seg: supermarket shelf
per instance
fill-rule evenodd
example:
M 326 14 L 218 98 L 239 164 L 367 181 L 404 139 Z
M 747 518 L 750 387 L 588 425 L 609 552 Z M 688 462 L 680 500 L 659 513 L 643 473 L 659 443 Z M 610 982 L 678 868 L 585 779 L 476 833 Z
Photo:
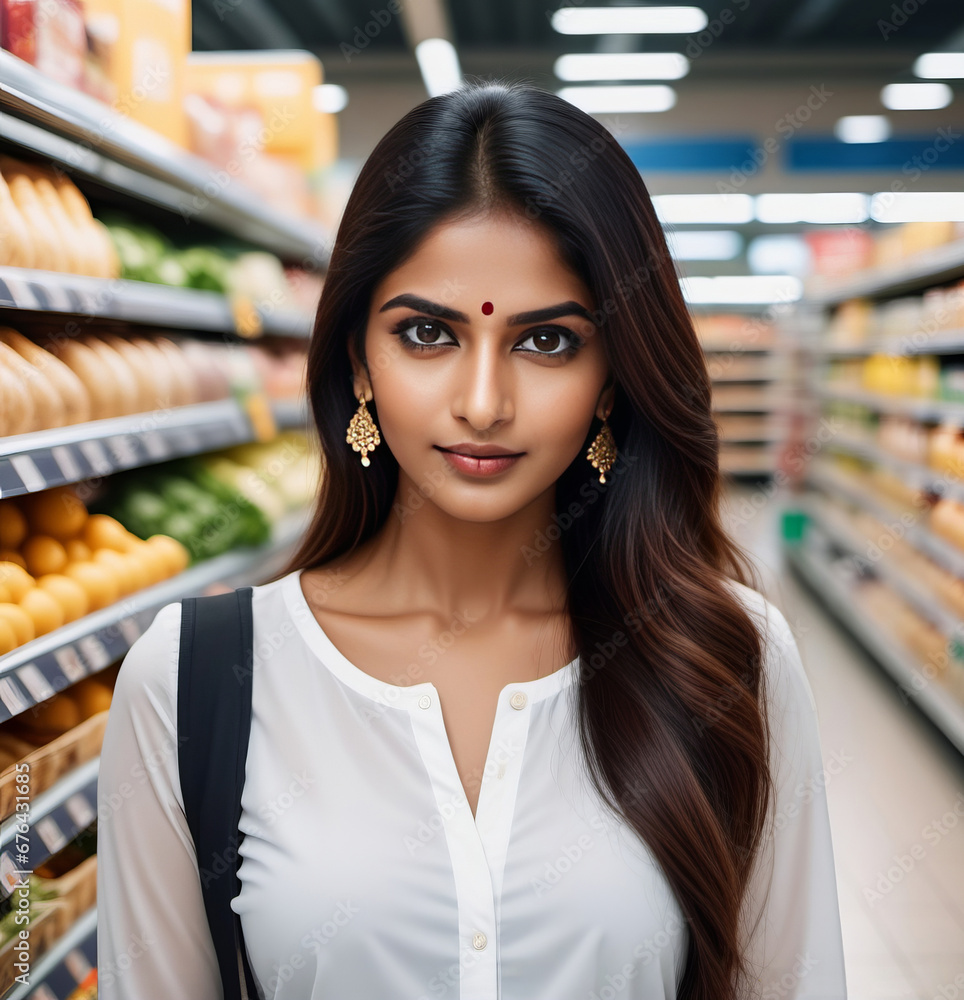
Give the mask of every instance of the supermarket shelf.
M 107 279 L 35 269 L 4 266 L 0 268 L 0 307 L 43 313 L 72 314 L 158 326 L 201 331 L 246 334 L 252 322 L 250 308 L 254 308 L 256 318 L 254 322 L 263 334 L 306 338 L 310 336 L 311 319 L 295 310 L 270 307 L 254 307 L 245 300 L 234 304 L 231 298 L 218 292 L 123 279 Z
M 837 470 L 826 468 L 816 459 L 808 470 L 807 482 L 829 493 L 834 494 L 860 507 L 885 524 L 900 520 L 901 515 L 899 511 L 889 508 L 862 489 L 859 484 L 847 481 L 847 476 Z M 901 522 L 902 537 L 924 555 L 952 574 L 964 580 L 964 554 L 949 541 L 933 532 L 925 524 Z
M 29 801 L 29 811 L 12 815 L 0 825 L 0 899 L 11 895 L 22 873 L 31 872 L 97 820 L 97 782 L 100 760 L 99 755 L 66 774 L 52 786 Z M 22 832 L 23 824 L 28 828 L 26 833 Z
M 0 657 L 0 723 L 21 713 L 86 676 L 95 673 L 123 656 L 150 624 L 161 607 L 187 596 L 199 595 L 212 584 L 242 585 L 256 576 L 263 579 L 271 575 L 306 528 L 308 512 L 301 509 L 288 515 L 274 526 L 271 541 L 263 546 L 237 549 L 201 562 L 165 581 L 127 596 L 121 601 L 87 615 L 22 645 Z
M 310 257 L 318 268 L 326 270 L 330 256 L 327 233 L 322 227 L 285 215 L 266 204 L 240 182 L 223 184 L 216 166 L 174 144 L 160 134 L 111 109 L 107 104 L 48 78 L 26 62 L 5 51 L 0 51 L 0 132 L 4 139 L 118 190 L 129 193 L 174 212 L 186 222 L 196 219 L 289 259 Z
M 234 398 L 106 419 L 0 438 L 0 497 L 16 496 L 183 456 L 197 454 L 254 440 L 256 435 L 251 420 L 242 405 Z M 305 406 L 292 400 L 271 403 L 278 427 L 306 427 Z
M 960 750 L 964 753 L 964 706 L 937 682 L 926 678 L 914 661 L 914 657 L 895 637 L 883 633 L 879 624 L 868 617 L 857 604 L 848 588 L 841 583 L 818 554 L 810 550 L 806 544 L 788 544 L 783 547 L 789 565 L 799 572 L 824 602 L 827 609 L 845 625 L 916 703 Z
M 5 995 L 3 1000 L 25 1000 L 30 997 L 40 1000 L 40 994 L 34 992 L 41 985 L 46 989 L 42 1000 L 67 1000 L 79 985 L 77 973 L 97 966 L 96 946 L 97 928 L 97 910 L 96 905 L 79 917 L 63 936 L 31 967 L 29 983 L 20 984 Z
M 918 420 L 939 422 L 945 420 L 964 421 L 964 402 L 946 400 L 884 395 L 855 389 L 838 389 L 828 386 L 822 386 L 815 389 L 822 399 L 856 404 L 864 406 L 876 412 L 912 417 Z
M 964 275 L 964 240 L 957 241 L 923 251 L 904 261 L 891 265 L 870 270 L 840 279 L 813 281 L 805 291 L 804 298 L 807 302 L 820 305 L 832 305 L 852 298 L 895 295 L 916 290 Z
M 831 448 L 844 452 L 886 469 L 902 480 L 905 484 L 937 496 L 947 497 L 964 502 L 964 486 L 958 478 L 949 472 L 942 472 L 919 463 L 897 457 L 887 452 L 872 441 L 864 441 L 854 436 L 839 431 L 826 445 Z
M 964 622 L 948 609 L 937 595 L 919 586 L 885 555 L 873 561 L 867 554 L 868 541 L 848 523 L 842 511 L 834 509 L 828 501 L 817 497 L 804 495 L 796 499 L 797 506 L 822 527 L 824 531 L 834 539 L 839 546 L 851 553 L 857 565 L 870 570 L 924 617 L 949 636 L 955 635 L 964 641 Z M 887 527 L 881 524 L 882 531 Z
M 964 329 L 941 330 L 934 334 L 926 334 L 921 331 L 912 332 L 907 336 L 899 338 L 875 339 L 859 344 L 824 344 L 808 342 L 803 343 L 803 349 L 815 356 L 832 358 L 843 357 L 861 357 L 876 354 L 884 354 L 892 356 L 908 356 L 922 354 L 949 354 L 964 353 Z

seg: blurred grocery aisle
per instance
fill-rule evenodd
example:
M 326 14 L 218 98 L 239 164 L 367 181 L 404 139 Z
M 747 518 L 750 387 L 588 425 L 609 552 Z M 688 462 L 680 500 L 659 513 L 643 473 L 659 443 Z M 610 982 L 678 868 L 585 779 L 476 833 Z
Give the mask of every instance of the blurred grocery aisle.
M 282 566 L 301 536 L 321 472 L 306 405 L 305 357 L 337 227 L 359 168 L 386 131 L 411 108 L 472 76 L 533 82 L 595 115 L 640 171 L 668 241 L 711 378 L 730 528 L 756 555 L 768 595 L 786 612 L 819 703 L 852 1000 L 964 998 L 964 141 L 964 15 L 956 3 L 862 0 L 711 1 L 692 8 L 622 0 L 598 8 L 573 1 L 494 4 L 471 0 L 336 0 L 307 6 L 293 0 L 0 0 L 0 996 L 5 1000 L 93 1000 L 96 996 L 96 832 L 98 759 L 119 663 L 165 603 L 260 582 Z M 30 862 L 31 984 L 14 982 L 17 875 Z M 30 768 L 27 849 L 17 839 L 18 776 Z
M 780 545 L 780 509 L 791 500 L 787 490 L 774 491 L 770 485 L 732 482 L 727 491 L 727 521 L 736 537 L 751 551 L 765 581 L 764 593 L 784 612 L 796 636 L 817 703 L 834 844 L 850 1000 L 928 1000 L 953 996 L 964 968 L 964 762 L 959 751 L 923 714 L 913 709 L 892 679 L 829 613 L 824 600 L 789 568 Z

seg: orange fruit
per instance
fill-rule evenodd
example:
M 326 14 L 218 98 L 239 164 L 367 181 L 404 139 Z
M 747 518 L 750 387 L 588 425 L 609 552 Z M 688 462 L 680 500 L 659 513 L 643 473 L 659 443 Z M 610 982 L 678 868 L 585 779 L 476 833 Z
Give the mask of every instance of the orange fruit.
M 58 601 L 47 591 L 37 586 L 27 591 L 19 602 L 20 606 L 32 618 L 37 636 L 42 635 L 62 626 L 65 621 L 64 613 Z
M 126 552 L 128 545 L 128 538 L 130 534 L 124 526 L 114 518 L 105 514 L 95 514 L 88 517 L 83 527 L 82 536 L 83 541 L 93 550 L 104 548 L 110 548 L 120 552 Z
M 162 554 L 168 567 L 168 575 L 174 575 L 184 570 L 189 562 L 189 553 L 185 546 L 180 542 L 172 537 L 161 534 L 157 534 L 147 538 L 147 543 L 152 546 Z
M 28 532 L 27 522 L 21 510 L 11 500 L 0 502 L 0 549 L 18 549 Z
M 110 571 L 117 583 L 120 595 L 124 596 L 132 591 L 134 581 L 125 555 L 111 548 L 101 548 L 94 551 L 93 562 L 106 566 Z
M 88 517 L 86 507 L 69 486 L 62 486 L 43 491 L 32 495 L 24 505 L 26 517 L 32 531 L 39 534 L 48 535 L 63 542 L 78 535 L 82 529 Z
M 74 563 L 69 563 L 63 572 L 81 584 L 87 594 L 89 603 L 89 610 L 93 611 L 107 606 L 117 601 L 120 595 L 116 579 L 108 567 L 103 564 L 92 561 Z
M 93 556 L 93 552 L 85 542 L 80 539 L 70 539 L 65 544 L 65 549 L 68 557 L 68 561 L 75 562 L 89 561 Z
M 142 540 L 128 556 L 137 560 L 149 578 L 148 586 L 155 584 L 169 577 L 166 558 L 157 548 Z
M 17 647 L 18 643 L 13 627 L 5 620 L 0 620 L 0 656 L 10 652 Z
M 0 583 L 0 603 L 8 603 L 13 602 L 13 598 L 12 594 L 5 584 Z
M 30 641 L 36 637 L 36 632 L 33 620 L 30 616 L 18 603 L 0 603 L 0 620 L 5 621 L 13 630 L 16 636 L 18 646 Z
M 49 536 L 43 535 L 33 535 L 24 542 L 21 550 L 26 563 L 26 570 L 35 577 L 47 574 L 61 572 L 69 559 L 63 544 L 59 541 Z
M 72 621 L 87 614 L 90 602 L 86 591 L 79 581 L 64 574 L 47 574 L 37 579 L 37 585 L 49 593 L 56 599 L 63 609 L 66 622 Z
M 24 569 L 26 569 L 26 562 L 21 553 L 15 550 L 0 550 L 0 561 L 14 563 Z
M 135 550 L 121 556 L 126 561 L 132 584 L 131 592 L 139 591 L 151 585 L 154 581 L 152 571 Z
M 82 718 L 86 719 L 98 713 L 109 709 L 111 703 L 113 690 L 110 684 L 96 676 L 90 676 L 82 679 L 70 687 L 71 695 L 80 710 Z
M 34 578 L 26 572 L 26 569 L 17 563 L 9 561 L 0 561 L 0 583 L 9 593 L 14 602 L 18 602 L 28 590 L 35 585 Z

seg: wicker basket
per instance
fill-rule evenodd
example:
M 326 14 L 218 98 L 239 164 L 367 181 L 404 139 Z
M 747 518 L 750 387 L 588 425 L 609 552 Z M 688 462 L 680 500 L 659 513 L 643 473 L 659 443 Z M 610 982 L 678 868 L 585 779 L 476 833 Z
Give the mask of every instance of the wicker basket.
M 38 902 L 33 909 L 33 917 L 24 928 L 29 931 L 29 966 L 35 967 L 38 959 L 60 938 L 69 925 L 65 925 L 63 919 L 63 908 L 59 902 Z M 20 959 L 20 953 L 13 948 L 18 939 L 14 937 L 4 944 L 0 951 L 0 994 L 4 994 L 15 983 L 18 971 L 15 967 Z
M 29 783 L 31 799 L 50 787 L 65 774 L 100 754 L 109 709 L 105 709 L 30 753 L 19 762 L 30 764 Z M 17 771 L 15 762 L 0 774 L 0 821 L 15 813 L 17 797 L 16 786 Z

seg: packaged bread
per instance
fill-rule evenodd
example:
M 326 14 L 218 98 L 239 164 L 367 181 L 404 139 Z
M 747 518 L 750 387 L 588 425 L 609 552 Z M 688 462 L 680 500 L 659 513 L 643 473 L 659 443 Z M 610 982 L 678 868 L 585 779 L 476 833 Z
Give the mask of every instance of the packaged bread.
M 22 357 L 47 376 L 63 404 L 65 412 L 65 424 L 75 424 L 91 420 L 91 405 L 89 393 L 75 373 L 55 355 L 45 350 L 18 332 L 8 327 L 0 327 L 0 341 L 14 350 Z
M 33 267 L 62 272 L 67 271 L 69 260 L 61 235 L 51 219 L 36 189 L 26 164 L 8 156 L 0 156 L 0 171 L 6 179 L 11 195 L 26 223 L 34 242 L 35 258 Z
M 0 342 L 0 359 L 5 366 L 13 372 L 27 390 L 32 400 L 32 416 L 27 431 L 64 426 L 66 419 L 64 404 L 56 392 L 49 378 L 5 343 Z
M 0 265 L 27 267 L 35 267 L 35 258 L 34 243 L 27 224 L 12 195 L 6 179 L 0 172 Z

